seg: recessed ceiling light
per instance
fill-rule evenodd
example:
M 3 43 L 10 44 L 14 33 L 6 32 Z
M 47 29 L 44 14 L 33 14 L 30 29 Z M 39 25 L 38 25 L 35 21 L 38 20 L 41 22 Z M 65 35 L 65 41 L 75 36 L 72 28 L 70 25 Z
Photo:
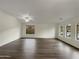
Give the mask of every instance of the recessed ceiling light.
M 60 16 L 59 20 L 63 20 L 62 16 L 61 18 Z

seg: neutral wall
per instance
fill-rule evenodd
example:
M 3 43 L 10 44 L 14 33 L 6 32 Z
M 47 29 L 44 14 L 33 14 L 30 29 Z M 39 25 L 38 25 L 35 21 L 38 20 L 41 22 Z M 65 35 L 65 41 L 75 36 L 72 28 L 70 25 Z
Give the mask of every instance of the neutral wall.
M 22 26 L 21 31 L 21 37 L 29 37 L 42 38 L 55 38 L 56 32 L 55 34 L 56 30 L 56 25 L 54 24 L 35 24 L 35 34 L 26 34 L 26 24 L 22 24 L 21 28 Z
M 77 23 L 78 25 L 79 21 L 79 18 L 77 17 L 75 18 L 74 18 L 70 20 L 65 21 L 59 24 L 59 26 L 63 25 L 64 27 L 64 35 L 63 36 L 59 36 L 58 34 L 58 37 L 59 39 L 64 41 L 65 42 L 74 46 L 78 48 L 79 48 L 79 40 L 76 39 L 75 34 L 76 30 L 75 27 Z M 65 27 L 67 24 L 71 24 L 71 37 L 70 38 L 66 38 L 65 35 L 65 29 L 66 31 Z M 58 31 L 59 33 L 59 30 Z
M 0 12 L 0 46 L 2 46 L 17 39 L 20 38 L 20 22 L 17 20 L 15 20 L 17 19 L 1 11 Z

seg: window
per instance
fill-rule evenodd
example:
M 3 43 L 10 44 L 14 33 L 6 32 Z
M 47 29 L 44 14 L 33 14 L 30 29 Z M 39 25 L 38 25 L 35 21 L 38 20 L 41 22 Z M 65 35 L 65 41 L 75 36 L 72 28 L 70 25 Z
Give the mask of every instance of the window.
M 60 28 L 59 33 L 60 36 L 63 36 L 63 31 L 64 33 L 63 28 L 63 26 L 58 27 Z
M 66 27 L 66 37 L 71 37 L 71 24 L 68 24 Z
M 79 24 L 77 24 L 76 27 L 76 39 L 79 40 Z

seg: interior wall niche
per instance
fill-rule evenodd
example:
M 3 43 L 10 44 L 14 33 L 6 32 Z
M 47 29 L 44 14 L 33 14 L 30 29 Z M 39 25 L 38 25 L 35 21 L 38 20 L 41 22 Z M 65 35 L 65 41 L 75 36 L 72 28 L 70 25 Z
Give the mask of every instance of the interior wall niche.
M 77 24 L 76 27 L 76 39 L 79 40 L 79 24 Z
M 71 37 L 71 24 L 68 24 L 66 27 L 66 37 Z
M 35 26 L 33 25 L 26 25 L 26 34 L 35 34 Z

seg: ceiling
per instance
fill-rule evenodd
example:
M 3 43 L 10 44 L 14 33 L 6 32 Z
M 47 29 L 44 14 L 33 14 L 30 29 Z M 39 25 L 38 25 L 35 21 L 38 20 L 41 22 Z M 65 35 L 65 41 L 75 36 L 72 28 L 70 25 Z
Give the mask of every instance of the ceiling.
M 0 9 L 5 12 L 11 15 L 16 17 L 17 19 L 23 22 L 24 22 L 23 19 L 20 19 L 21 15 L 28 14 L 33 18 L 33 20 L 29 22 L 32 23 L 57 23 L 62 21 L 71 19 L 77 16 L 79 16 L 79 0 L 0 0 Z

